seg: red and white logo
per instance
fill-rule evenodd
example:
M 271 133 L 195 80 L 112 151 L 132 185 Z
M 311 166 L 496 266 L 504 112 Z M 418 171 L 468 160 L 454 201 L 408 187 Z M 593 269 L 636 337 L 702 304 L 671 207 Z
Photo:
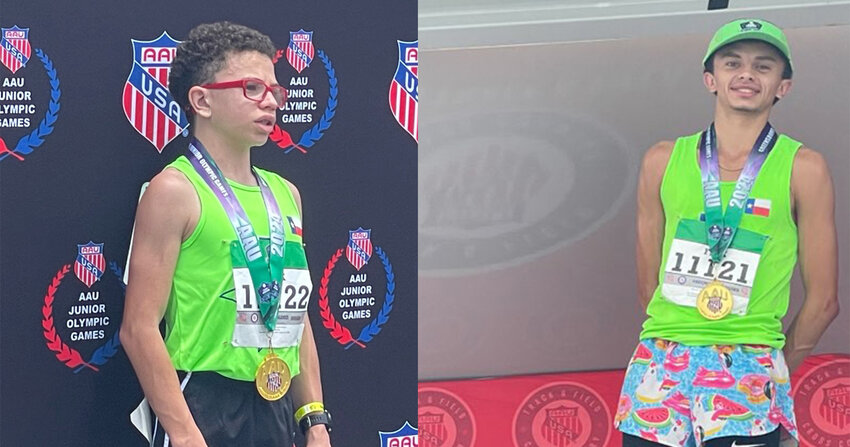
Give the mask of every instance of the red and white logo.
M 176 48 L 179 42 L 171 38 L 167 32 L 163 32 L 156 40 L 144 41 L 131 39 L 134 50 L 134 58 L 132 68 L 124 87 L 122 99 L 123 108 L 125 115 L 133 127 L 143 136 L 161 153 L 164 147 L 188 127 L 189 123 L 185 113 L 171 95 L 167 87 L 171 63 L 176 54 Z
M 310 65 L 314 57 L 315 51 L 312 39 L 313 31 L 308 32 L 302 29 L 296 32 L 290 32 L 290 41 L 286 51 L 286 57 L 291 66 L 299 73 Z
M 850 355 L 822 355 L 828 360 L 808 371 L 795 384 L 792 394 L 795 404 L 795 411 L 801 444 L 820 447 L 848 445 L 848 433 L 850 433 Z
M 346 247 L 346 257 L 352 265 L 359 271 L 362 267 L 366 265 L 371 257 L 373 248 L 370 237 L 371 230 L 365 230 L 361 227 L 356 230 L 349 230 L 350 235 L 348 243 Z
M 106 262 L 103 253 L 103 248 L 104 244 L 96 244 L 90 241 L 86 244 L 78 244 L 78 253 L 74 265 L 74 272 L 78 279 L 90 288 L 94 283 L 100 279 L 103 274 L 106 267 Z
M 513 423 L 513 433 L 514 445 L 518 447 L 607 447 L 611 432 L 612 424 L 611 416 L 607 406 L 602 398 L 590 388 L 574 382 L 557 382 L 542 386 L 529 394 L 517 410 Z
M 31 55 L 31 46 L 28 37 L 29 28 L 22 29 L 16 26 L 12 28 L 3 28 L 0 31 L 0 61 L 4 65 L 14 74 L 28 62 Z
M 389 95 L 389 103 L 392 114 L 396 120 L 417 142 L 418 140 L 418 41 L 407 42 L 398 40 L 399 58 L 396 71 L 390 84 Z
M 475 445 L 475 421 L 468 405 L 461 398 L 445 389 L 437 388 L 419 388 L 418 396 L 419 445 L 423 447 L 471 447 Z

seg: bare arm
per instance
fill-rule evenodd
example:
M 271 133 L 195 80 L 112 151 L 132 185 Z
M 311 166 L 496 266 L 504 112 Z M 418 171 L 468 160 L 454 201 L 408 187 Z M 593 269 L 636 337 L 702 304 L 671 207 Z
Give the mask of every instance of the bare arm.
M 299 358 L 300 364 L 300 374 L 293 378 L 291 388 L 294 407 L 296 410 L 307 403 L 314 402 L 323 402 L 323 398 L 318 354 L 310 322 L 309 315 L 305 315 L 305 325 L 301 342 Z M 329 435 L 324 425 L 318 425 L 310 428 L 305 436 L 308 446 L 330 446 Z M 300 214 L 303 218 L 300 193 L 294 185 L 288 182 L 287 183 L 295 199 Z
M 794 161 L 791 183 L 798 228 L 800 269 L 805 291 L 805 301 L 787 331 L 784 351 L 789 368 L 793 372 L 812 350 L 828 326 L 839 312 L 837 292 L 838 269 L 836 232 L 834 220 L 834 191 L 828 167 L 822 156 L 813 150 L 804 147 L 799 150 Z
M 660 189 L 664 173 L 674 144 L 668 141 L 662 141 L 650 148 L 644 156 L 637 188 L 636 241 L 636 264 L 639 302 L 643 309 L 646 309 L 658 285 L 658 273 L 662 256 L 661 252 L 663 243 L 665 219 L 660 196 Z
M 159 325 L 167 305 L 174 271 L 181 242 L 194 226 L 200 211 L 200 205 L 191 184 L 177 171 L 169 169 L 155 176 L 139 203 L 136 219 L 124 313 L 120 334 L 121 341 L 138 377 L 147 399 L 175 446 L 207 446 L 191 415 L 180 388 L 178 378 L 159 331 Z
M 314 402 L 323 402 L 323 398 L 318 355 L 309 318 L 306 318 L 300 350 L 300 374 L 293 379 L 292 384 L 293 402 L 296 409 L 307 403 Z M 307 445 L 312 446 L 330 446 L 329 433 L 324 425 L 318 425 L 310 428 L 306 435 Z

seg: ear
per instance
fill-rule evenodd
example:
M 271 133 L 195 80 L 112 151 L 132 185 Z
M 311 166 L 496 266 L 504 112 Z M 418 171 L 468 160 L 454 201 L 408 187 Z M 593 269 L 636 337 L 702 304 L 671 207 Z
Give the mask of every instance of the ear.
M 790 91 L 792 84 L 792 79 L 783 79 L 780 83 L 777 89 L 776 96 L 777 100 L 782 99 Z
M 703 78 L 704 84 L 707 89 L 710 93 L 717 94 L 717 87 L 716 80 L 713 74 L 709 72 L 703 72 Z
M 211 110 L 208 99 L 208 90 L 205 89 L 199 86 L 194 86 L 189 89 L 188 94 L 189 104 L 196 115 L 205 118 L 209 118 L 211 115 Z

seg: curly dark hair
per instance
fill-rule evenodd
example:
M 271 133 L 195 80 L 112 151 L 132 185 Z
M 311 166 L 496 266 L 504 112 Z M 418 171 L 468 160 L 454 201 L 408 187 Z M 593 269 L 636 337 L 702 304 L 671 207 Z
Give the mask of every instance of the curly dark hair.
M 190 119 L 193 114 L 188 98 L 188 92 L 191 87 L 211 81 L 216 73 L 223 68 L 228 54 L 249 51 L 256 51 L 274 59 L 276 48 L 268 36 L 245 26 L 225 21 L 198 25 L 189 32 L 188 38 L 180 43 L 177 47 L 176 55 L 171 64 L 168 82 L 169 90 L 175 100 L 186 112 Z

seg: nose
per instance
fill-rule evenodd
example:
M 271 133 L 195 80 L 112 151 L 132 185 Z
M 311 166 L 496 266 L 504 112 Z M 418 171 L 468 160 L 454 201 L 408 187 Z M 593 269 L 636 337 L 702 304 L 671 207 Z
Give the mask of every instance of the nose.
M 277 109 L 278 105 L 271 91 L 267 89 L 264 94 L 264 96 L 260 104 L 262 108 L 267 109 Z
M 738 74 L 738 78 L 742 80 L 753 80 L 754 78 L 752 72 L 749 68 L 745 68 Z

